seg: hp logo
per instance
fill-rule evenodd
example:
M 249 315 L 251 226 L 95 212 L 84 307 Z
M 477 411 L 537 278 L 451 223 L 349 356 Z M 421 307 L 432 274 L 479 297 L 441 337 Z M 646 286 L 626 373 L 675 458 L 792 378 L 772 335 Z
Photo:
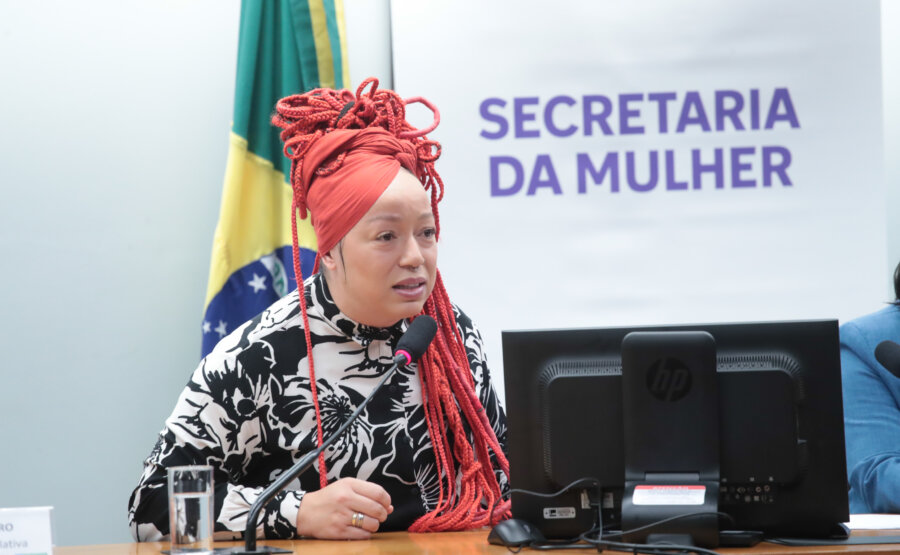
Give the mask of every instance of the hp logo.
M 684 363 L 677 359 L 669 357 L 665 357 L 654 362 L 650 367 L 647 373 L 647 388 L 653 396 L 662 401 L 679 401 L 691 390 L 692 380 L 690 369 Z

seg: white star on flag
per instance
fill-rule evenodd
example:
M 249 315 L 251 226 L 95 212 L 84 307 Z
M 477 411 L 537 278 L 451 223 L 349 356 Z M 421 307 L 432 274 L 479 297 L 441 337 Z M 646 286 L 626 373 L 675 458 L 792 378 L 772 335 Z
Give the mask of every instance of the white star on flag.
M 265 276 L 258 276 L 255 272 L 253 275 L 253 279 L 247 283 L 253 288 L 255 294 L 262 290 L 266 290 L 265 280 Z
M 226 324 L 224 321 L 220 320 L 219 319 L 219 323 L 215 330 L 219 335 L 220 338 L 224 337 L 227 333 L 226 328 Z
M 206 321 L 204 321 L 202 325 L 202 330 L 204 334 L 210 332 L 211 330 L 211 326 L 210 322 Z

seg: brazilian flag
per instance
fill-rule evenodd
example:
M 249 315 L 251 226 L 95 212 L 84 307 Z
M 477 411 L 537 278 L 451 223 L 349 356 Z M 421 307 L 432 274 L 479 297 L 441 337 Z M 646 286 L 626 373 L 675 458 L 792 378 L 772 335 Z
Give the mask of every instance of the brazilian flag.
M 349 82 L 342 0 L 243 0 L 241 8 L 234 115 L 219 218 L 214 238 L 202 331 L 202 356 L 208 354 L 220 339 L 296 287 L 291 250 L 291 190 L 289 186 L 290 162 L 283 154 L 277 128 L 269 123 L 275 104 L 280 98 L 320 87 L 345 88 Z M 316 247 L 314 233 L 308 220 L 298 220 L 302 268 L 307 272 L 312 270 Z

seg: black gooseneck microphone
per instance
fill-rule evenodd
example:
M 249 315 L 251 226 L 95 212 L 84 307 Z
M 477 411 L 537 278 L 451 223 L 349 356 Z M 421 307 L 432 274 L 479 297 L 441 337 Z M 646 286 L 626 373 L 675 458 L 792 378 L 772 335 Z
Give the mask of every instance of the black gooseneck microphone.
M 874 352 L 876 360 L 892 374 L 900 379 L 900 344 L 889 340 L 885 340 L 878 344 Z
M 216 549 L 217 553 L 227 553 L 235 555 L 255 555 L 269 553 L 292 553 L 288 550 L 267 546 L 256 547 L 256 530 L 258 516 L 264 505 L 290 482 L 313 464 L 321 453 L 346 431 L 376 394 L 401 365 L 407 365 L 417 360 L 427 349 L 437 332 L 437 324 L 434 319 L 426 315 L 420 315 L 414 319 L 398 342 L 393 360 L 393 364 L 369 395 L 335 433 L 324 440 L 322 445 L 306 455 L 280 476 L 262 492 L 250 509 L 245 530 L 245 545 L 243 550 L 236 548 Z

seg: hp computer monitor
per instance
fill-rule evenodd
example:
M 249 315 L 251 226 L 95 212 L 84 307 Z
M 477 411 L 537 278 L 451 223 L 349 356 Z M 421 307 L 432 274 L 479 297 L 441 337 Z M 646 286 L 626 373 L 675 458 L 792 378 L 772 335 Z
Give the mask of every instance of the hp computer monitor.
M 834 534 L 849 518 L 837 320 L 615 328 L 503 331 L 502 338 L 512 488 L 549 494 L 583 478 L 590 479 L 553 498 L 514 493 L 512 497 L 512 516 L 532 523 L 549 538 L 572 538 L 596 526 L 601 515 L 604 527 L 621 528 L 622 502 L 626 479 L 626 453 L 638 452 L 648 473 L 690 475 L 693 454 L 701 450 L 717 452 L 717 468 L 696 468 L 697 477 L 716 480 L 717 510 L 731 517 L 717 520 L 721 529 L 758 531 L 767 536 L 822 537 Z M 657 344 L 657 335 L 631 346 L 631 366 L 646 366 L 648 374 L 631 379 L 631 389 L 623 391 L 622 341 L 631 333 L 662 332 L 664 338 L 692 331 L 699 343 L 676 343 L 676 353 L 665 353 L 671 343 Z M 685 385 L 698 364 L 711 367 L 711 386 Z M 661 423 L 664 434 L 648 440 L 641 425 Z M 653 358 L 680 360 L 660 374 Z M 648 400 L 633 395 L 646 384 Z

